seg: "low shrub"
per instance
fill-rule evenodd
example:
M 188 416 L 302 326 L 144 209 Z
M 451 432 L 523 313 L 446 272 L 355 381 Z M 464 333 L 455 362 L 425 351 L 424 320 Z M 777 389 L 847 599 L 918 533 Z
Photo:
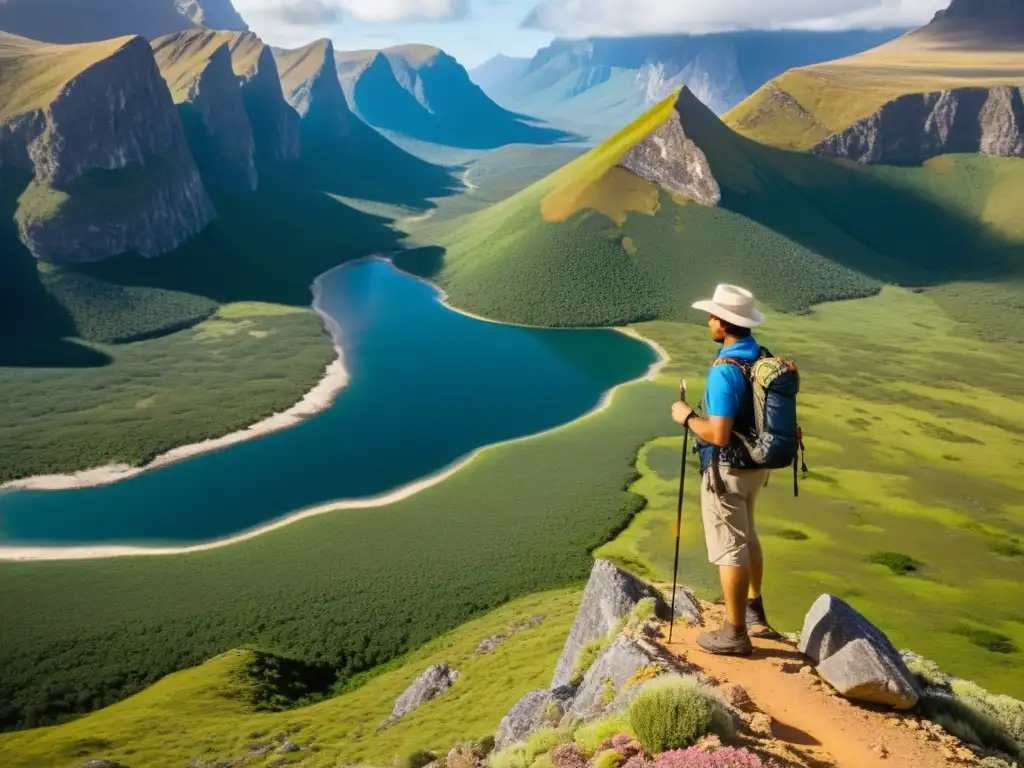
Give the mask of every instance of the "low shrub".
M 984 713 L 998 725 L 1017 745 L 1017 754 L 1024 754 L 1024 702 L 1005 695 L 994 695 L 975 683 L 957 679 L 952 682 L 952 687 L 956 696 L 973 708 Z
M 574 738 L 575 742 L 587 757 L 593 756 L 602 746 L 605 742 L 621 734 L 635 736 L 635 733 L 626 714 L 621 713 L 581 726 L 575 733 Z
M 655 768 L 762 768 L 763 763 L 757 756 L 748 750 L 742 748 L 722 747 L 709 751 L 696 747 L 692 747 L 685 749 L 675 750 L 663 753 L 656 758 L 654 764 Z
M 587 757 L 579 745 L 575 743 L 569 742 L 558 746 L 552 751 L 551 755 L 554 765 L 558 768 L 587 768 Z
M 867 562 L 888 567 L 890 571 L 896 575 L 905 575 L 910 572 L 917 570 L 922 563 L 911 557 L 902 553 L 887 551 L 879 551 L 869 554 L 866 558 Z
M 593 768 L 619 768 L 626 759 L 624 756 L 613 750 L 607 750 L 598 754 L 593 761 Z
M 640 686 L 656 678 L 665 671 L 665 665 L 658 663 L 641 668 L 634 673 L 626 682 L 624 688 L 627 690 Z
M 637 697 L 630 706 L 628 715 L 633 731 L 644 748 L 652 754 L 689 747 L 705 734 L 714 733 L 723 737 L 731 736 L 734 730 L 731 716 L 710 690 L 694 677 L 673 676 L 650 684 Z
M 633 609 L 629 617 L 627 624 L 631 629 L 634 629 L 647 620 L 655 616 L 657 603 L 654 597 L 646 597 L 639 601 Z
M 550 752 L 556 747 L 572 740 L 572 734 L 569 730 L 549 729 L 540 730 L 531 736 L 526 742 L 510 746 L 492 757 L 491 762 L 492 768 L 531 768 L 538 758 Z

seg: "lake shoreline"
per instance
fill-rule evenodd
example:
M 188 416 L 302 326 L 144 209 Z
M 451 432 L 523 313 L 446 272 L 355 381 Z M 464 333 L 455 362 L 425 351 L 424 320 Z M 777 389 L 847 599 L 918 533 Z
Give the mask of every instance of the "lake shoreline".
M 642 376 L 621 383 L 605 392 L 595 406 L 575 419 L 540 432 L 482 446 L 460 459 L 432 474 L 378 496 L 360 499 L 345 499 L 321 504 L 296 511 L 252 529 L 222 539 L 191 545 L 166 547 L 122 545 L 0 546 L 0 562 L 57 561 L 133 556 L 181 555 L 217 549 L 254 538 L 307 518 L 336 511 L 382 507 L 401 501 L 442 482 L 470 464 L 486 450 L 540 437 L 575 424 L 607 409 L 619 388 L 646 381 L 653 381 L 671 360 L 666 350 L 631 327 L 611 327 L 604 329 L 616 331 L 648 345 L 656 353 L 656 359 Z M 453 307 L 448 303 L 447 294 L 438 286 L 425 279 L 400 269 L 384 256 L 374 255 L 342 264 L 318 277 L 314 284 L 314 306 L 324 319 L 335 340 L 339 358 L 328 367 L 328 374 L 300 403 L 284 413 L 296 412 L 326 381 L 336 386 L 339 379 L 331 380 L 331 366 L 339 365 L 345 381 L 330 393 L 330 401 L 291 423 L 256 433 L 255 428 L 278 417 L 265 420 L 252 427 L 221 438 L 172 450 L 163 456 L 192 448 L 192 453 L 165 460 L 165 464 L 293 425 L 322 411 L 332 403 L 335 395 L 348 383 L 349 378 L 343 364 L 343 354 L 340 344 L 340 328 L 335 320 L 322 312 L 319 306 L 319 280 L 333 271 L 362 261 L 378 260 L 387 262 L 398 272 L 428 285 L 436 292 L 438 301 L 450 310 L 484 322 L 503 324 Z M 130 473 L 113 474 L 107 482 L 115 482 L 159 466 L 155 462 L 140 468 L 131 468 Z M 217 442 L 215 447 L 197 448 Z M 544 329 L 549 330 L 581 330 L 577 329 Z M 84 486 L 56 486 L 62 488 Z M 114 468 L 101 468 L 109 472 Z M 92 485 L 106 484 L 98 481 Z
M 317 415 L 331 406 L 339 393 L 348 385 L 350 378 L 341 344 L 341 329 L 337 321 L 321 308 L 322 279 L 332 272 L 347 265 L 346 263 L 331 269 L 316 278 L 311 287 L 313 298 L 312 307 L 320 316 L 333 341 L 336 357 L 328 365 L 319 381 L 295 404 L 286 410 L 272 414 L 248 426 L 220 437 L 175 447 L 159 455 L 149 463 L 136 467 L 124 464 L 111 464 L 75 472 L 33 476 L 10 481 L 0 486 L 0 490 L 64 490 L 81 489 L 109 485 L 170 464 L 202 454 L 219 450 L 238 443 L 295 426 Z

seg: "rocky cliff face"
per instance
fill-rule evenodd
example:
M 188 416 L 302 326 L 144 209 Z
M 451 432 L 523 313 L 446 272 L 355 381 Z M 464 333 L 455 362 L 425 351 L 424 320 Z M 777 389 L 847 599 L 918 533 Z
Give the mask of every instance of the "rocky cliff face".
M 1024 23 L 1024 0 L 952 0 L 948 8 L 936 13 L 935 20 L 957 20 L 992 21 L 1015 20 Z
M 230 45 L 235 73 L 241 78 L 243 99 L 249 118 L 257 150 L 261 154 L 276 161 L 290 161 L 298 158 L 301 150 L 300 129 L 300 117 L 294 108 L 285 100 L 278 68 L 272 50 L 251 32 L 230 35 Z
M 932 157 L 950 153 L 978 153 L 1009 157 L 1024 157 L 1024 103 L 1020 87 L 1001 86 L 988 88 L 965 88 L 902 96 L 884 105 L 874 114 L 819 143 L 813 150 L 818 155 L 851 159 L 862 163 L 919 164 Z
M 257 186 L 257 175 L 254 160 L 255 144 L 238 77 L 234 73 L 229 43 L 216 32 L 201 30 L 181 33 L 158 39 L 153 45 L 157 61 L 170 87 L 197 162 L 207 176 L 228 189 L 253 192 Z
M 330 40 L 319 40 L 303 48 L 293 50 L 273 49 L 280 75 L 282 87 L 286 101 L 296 110 L 305 123 L 329 130 L 343 136 L 350 135 L 352 116 L 338 76 L 333 44 Z
M 702 205 L 716 207 L 721 199 L 721 190 L 703 150 L 686 134 L 681 113 L 687 99 L 695 99 L 693 95 L 684 89 L 670 118 L 655 130 L 645 139 L 631 148 L 620 162 L 620 166 L 651 182 L 662 186 Z
M 174 106 L 147 42 L 138 37 L 126 39 L 114 52 L 72 75 L 48 104 L 6 118 L 0 131 L 0 164 L 16 166 L 34 173 L 34 180 L 21 199 L 17 219 L 22 240 L 37 258 L 54 262 L 95 260 L 132 250 L 151 257 L 176 248 L 204 228 L 216 214 L 203 186 Z M 44 46 L 46 57 L 40 65 L 58 72 L 65 52 L 63 47 Z M 39 55 L 31 44 L 20 48 L 21 64 L 31 66 L 30 56 Z M 67 55 L 78 55 L 78 48 L 70 48 Z

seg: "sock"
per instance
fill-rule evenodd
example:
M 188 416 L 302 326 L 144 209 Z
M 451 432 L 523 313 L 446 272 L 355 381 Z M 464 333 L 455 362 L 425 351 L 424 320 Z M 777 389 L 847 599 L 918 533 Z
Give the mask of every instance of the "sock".
M 736 640 L 744 638 L 747 636 L 747 630 L 745 626 L 739 626 L 733 625 L 726 620 L 723 625 L 726 635 L 729 639 Z
M 748 598 L 747 602 L 748 608 L 759 612 L 763 611 L 763 599 L 761 595 L 756 598 Z

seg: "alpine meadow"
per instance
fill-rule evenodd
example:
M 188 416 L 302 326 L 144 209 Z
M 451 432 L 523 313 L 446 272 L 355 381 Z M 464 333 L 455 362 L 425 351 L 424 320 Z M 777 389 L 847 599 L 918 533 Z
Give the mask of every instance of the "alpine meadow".
M 111 1 L 86 12 L 73 0 L 0 2 L 0 554 L 0 765 L 12 768 L 232 768 L 285 765 L 360 768 L 749 768 L 1017 767 L 1024 755 L 1024 0 L 953 0 L 948 7 L 823 10 L 793 2 L 794 21 L 768 22 L 731 0 L 676 9 L 641 0 L 632 12 L 664 20 L 665 32 L 589 36 L 622 12 L 595 2 L 468 2 L 450 18 L 414 2 L 391 18 L 371 2 Z M 778 390 L 743 370 L 738 409 L 717 443 L 721 380 L 708 372 L 719 351 L 730 362 L 752 327 L 756 353 L 781 357 L 799 381 L 791 458 L 740 501 L 719 486 L 738 472 L 720 458 L 754 440 L 779 440 Z M 738 562 L 714 557 L 715 537 L 743 548 Z M 747 310 L 720 303 L 749 289 Z

